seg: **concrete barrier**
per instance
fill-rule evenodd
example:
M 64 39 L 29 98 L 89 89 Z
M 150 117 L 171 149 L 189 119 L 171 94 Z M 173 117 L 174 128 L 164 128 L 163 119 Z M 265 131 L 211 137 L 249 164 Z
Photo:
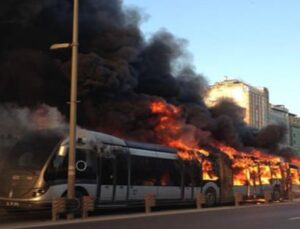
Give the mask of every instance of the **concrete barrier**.
M 235 193 L 234 194 L 235 206 L 239 206 L 243 199 L 242 194 L 238 192 L 237 192 Z
M 156 206 L 156 198 L 154 194 L 146 194 L 144 199 L 145 205 L 145 211 L 146 213 L 150 213 L 152 211 L 152 207 Z
M 198 192 L 197 194 L 196 192 L 196 197 L 195 197 L 197 210 L 198 209 L 202 208 L 202 205 L 205 204 L 205 196 L 202 192 Z
M 52 200 L 52 220 L 55 221 L 59 219 L 60 214 L 65 213 L 66 211 L 66 198 L 64 197 L 57 197 Z
M 294 197 L 294 193 L 290 190 L 288 192 L 288 199 L 289 201 L 293 201 Z
M 269 191 L 264 191 L 264 198 L 266 203 L 268 203 L 272 202 L 272 193 Z
M 95 202 L 94 198 L 90 196 L 83 196 L 81 200 L 81 212 L 82 218 L 86 218 L 88 217 L 88 213 L 94 211 L 95 207 L 94 201 Z

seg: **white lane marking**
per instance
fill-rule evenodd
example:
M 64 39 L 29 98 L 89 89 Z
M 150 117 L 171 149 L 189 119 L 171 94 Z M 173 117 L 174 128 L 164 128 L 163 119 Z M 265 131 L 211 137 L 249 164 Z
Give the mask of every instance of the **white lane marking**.
M 296 217 L 293 217 L 287 219 L 289 220 L 300 220 L 300 216 Z

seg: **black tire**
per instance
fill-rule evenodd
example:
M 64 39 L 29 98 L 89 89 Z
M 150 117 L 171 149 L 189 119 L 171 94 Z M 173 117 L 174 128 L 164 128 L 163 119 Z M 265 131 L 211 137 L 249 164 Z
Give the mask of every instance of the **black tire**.
M 205 206 L 210 207 L 215 206 L 217 202 L 217 199 L 216 192 L 213 188 L 209 188 L 205 193 Z
M 280 201 L 281 197 L 281 193 L 279 188 L 275 188 L 273 191 L 272 196 L 272 200 L 275 201 Z
M 83 191 L 76 189 L 75 192 L 75 198 L 80 199 L 87 194 Z

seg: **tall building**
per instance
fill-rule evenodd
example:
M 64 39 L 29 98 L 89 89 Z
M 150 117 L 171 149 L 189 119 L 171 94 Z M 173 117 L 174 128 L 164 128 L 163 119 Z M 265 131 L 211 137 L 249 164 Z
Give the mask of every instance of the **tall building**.
M 284 105 L 274 105 L 270 104 L 269 120 L 269 124 L 277 124 L 284 125 L 287 129 L 284 140 L 283 139 L 282 146 L 285 147 L 290 145 L 290 136 L 289 111 Z
M 207 94 L 205 101 L 208 106 L 212 106 L 217 103 L 219 99 L 226 98 L 231 98 L 236 104 L 245 109 L 244 120 L 249 126 L 260 129 L 268 124 L 269 114 L 269 94 L 267 88 L 254 87 L 239 80 L 231 79 L 225 79 L 224 81 L 218 82 L 210 87 L 210 89 Z
M 289 113 L 289 118 L 290 136 L 290 143 L 291 147 L 295 149 L 296 150 L 298 155 L 300 156 L 300 117 L 298 117 L 294 114 Z

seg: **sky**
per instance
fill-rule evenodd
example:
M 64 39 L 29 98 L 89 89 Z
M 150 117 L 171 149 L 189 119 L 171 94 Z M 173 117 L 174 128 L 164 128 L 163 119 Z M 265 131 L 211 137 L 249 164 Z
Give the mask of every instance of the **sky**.
M 210 84 L 223 80 L 227 75 L 229 79 L 239 79 L 253 86 L 268 87 L 270 96 L 270 104 L 284 104 L 291 112 L 300 116 L 300 95 L 300 51 L 300 0 L 162 0 L 158 1 L 150 0 L 123 0 L 124 7 L 137 7 L 141 12 L 143 16 L 141 28 L 146 37 L 162 29 L 166 29 L 177 37 L 188 40 L 187 48 L 193 57 L 193 63 L 198 73 L 203 74 Z

